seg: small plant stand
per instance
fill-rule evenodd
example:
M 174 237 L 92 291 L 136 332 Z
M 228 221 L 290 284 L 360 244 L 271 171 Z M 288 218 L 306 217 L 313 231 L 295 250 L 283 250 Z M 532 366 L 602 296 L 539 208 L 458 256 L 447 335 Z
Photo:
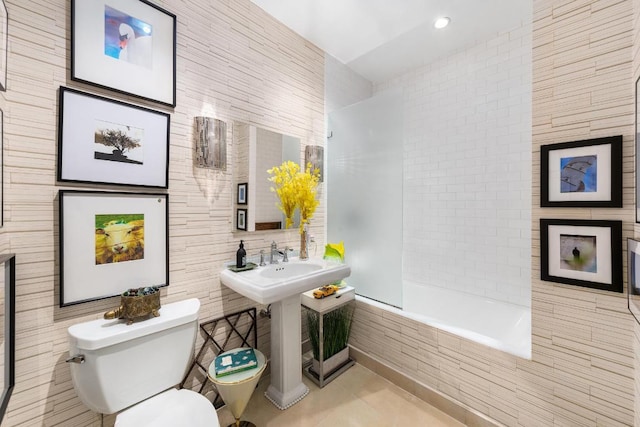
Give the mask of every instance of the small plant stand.
M 348 347 L 324 361 L 324 316 L 329 313 L 348 304 L 355 304 L 355 291 L 353 287 L 347 286 L 342 288 L 332 295 L 321 299 L 317 299 L 313 297 L 313 290 L 303 293 L 301 299 L 302 305 L 305 309 L 313 312 L 318 316 L 319 324 L 318 334 L 319 352 L 319 360 L 314 362 L 312 365 L 305 367 L 303 371 L 305 375 L 321 388 L 333 380 L 355 363 L 349 356 Z

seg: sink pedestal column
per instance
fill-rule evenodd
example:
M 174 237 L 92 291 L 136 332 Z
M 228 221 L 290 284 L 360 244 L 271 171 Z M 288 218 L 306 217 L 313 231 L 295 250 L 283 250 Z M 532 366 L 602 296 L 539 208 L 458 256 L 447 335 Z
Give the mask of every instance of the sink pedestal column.
M 286 409 L 299 401 L 307 395 L 309 391 L 308 387 L 302 382 L 301 331 L 301 314 L 300 295 L 296 294 L 271 304 L 271 383 L 264 395 L 276 406 L 282 410 Z

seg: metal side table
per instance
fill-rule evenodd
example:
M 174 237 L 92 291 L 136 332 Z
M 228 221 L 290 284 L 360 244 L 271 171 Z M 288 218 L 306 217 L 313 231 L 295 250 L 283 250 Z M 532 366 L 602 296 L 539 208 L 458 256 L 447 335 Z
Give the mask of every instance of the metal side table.
M 319 355 L 318 360 L 313 360 L 312 365 L 304 368 L 303 373 L 317 385 L 322 388 L 354 364 L 354 362 L 349 356 L 349 346 L 324 361 L 325 331 L 325 316 L 338 309 L 347 309 L 348 304 L 355 305 L 355 289 L 349 286 L 345 286 L 332 295 L 321 299 L 317 299 L 313 297 L 313 290 L 302 294 L 301 302 L 303 307 L 308 311 L 311 316 L 317 316 L 318 324 L 318 337 Z M 351 306 L 351 311 L 355 308 Z M 309 334 L 313 333 L 309 330 Z

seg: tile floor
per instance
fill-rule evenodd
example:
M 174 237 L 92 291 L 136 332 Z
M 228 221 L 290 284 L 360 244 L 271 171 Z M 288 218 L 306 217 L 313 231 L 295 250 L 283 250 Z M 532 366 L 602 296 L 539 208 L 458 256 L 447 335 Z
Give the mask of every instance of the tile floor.
M 285 411 L 280 411 L 264 397 L 264 392 L 269 384 L 269 377 L 262 378 L 249 403 L 242 419 L 253 422 L 258 427 L 286 426 L 305 427 L 357 427 L 361 426 L 374 427 L 413 426 L 444 427 L 454 426 L 459 427 L 464 425 L 456 420 L 400 388 L 366 368 L 357 363 L 344 373 L 321 389 L 303 375 L 303 379 L 311 392 L 300 402 Z M 234 421 L 232 415 L 226 408 L 222 408 L 218 412 L 221 427 L 227 426 Z

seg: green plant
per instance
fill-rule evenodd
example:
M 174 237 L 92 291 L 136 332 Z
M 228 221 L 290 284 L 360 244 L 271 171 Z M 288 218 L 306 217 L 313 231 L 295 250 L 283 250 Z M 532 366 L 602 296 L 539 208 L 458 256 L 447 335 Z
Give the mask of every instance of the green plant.
M 323 327 L 324 340 L 323 341 L 323 360 L 326 360 L 347 347 L 354 309 L 354 304 L 347 304 L 332 311 L 324 314 Z M 320 314 L 311 310 L 307 310 L 307 323 L 314 359 L 319 360 L 320 349 L 319 342 L 319 324 Z

